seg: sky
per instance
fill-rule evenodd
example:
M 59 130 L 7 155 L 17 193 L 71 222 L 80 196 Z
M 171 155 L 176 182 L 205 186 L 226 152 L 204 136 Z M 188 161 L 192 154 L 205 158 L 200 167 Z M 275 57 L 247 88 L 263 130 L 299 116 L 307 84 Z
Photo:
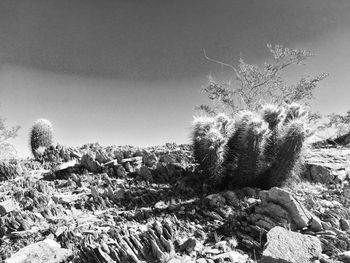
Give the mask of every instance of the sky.
M 302 75 L 311 75 L 326 72 L 331 75 L 320 84 L 315 93 L 312 109 L 327 114 L 334 112 L 343 113 L 349 109 L 350 83 L 350 1 L 344 0 L 129 0 L 74 0 L 1 0 L 0 5 L 0 116 L 7 118 L 7 125 L 21 125 L 18 136 L 12 141 L 21 156 L 30 156 L 28 139 L 30 127 L 36 119 L 43 118 L 50 120 L 54 127 L 55 142 L 65 145 L 76 146 L 98 141 L 101 145 L 130 145 L 147 146 L 163 144 L 167 142 L 188 143 L 190 139 L 190 127 L 196 105 L 208 102 L 201 90 L 206 83 L 208 74 L 224 78 L 228 72 L 216 64 L 204 59 L 203 48 L 210 57 L 234 64 L 241 56 L 249 63 L 260 64 L 269 56 L 266 44 L 281 44 L 291 48 L 303 48 L 313 51 L 317 55 L 307 61 L 307 66 L 302 66 L 287 72 L 285 78 L 292 82 Z

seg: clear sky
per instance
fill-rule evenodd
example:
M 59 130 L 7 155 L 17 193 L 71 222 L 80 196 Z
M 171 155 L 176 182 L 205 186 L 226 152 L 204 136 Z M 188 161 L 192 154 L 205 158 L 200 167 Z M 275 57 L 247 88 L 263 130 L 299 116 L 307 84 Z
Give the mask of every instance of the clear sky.
M 103 145 L 158 145 L 167 142 L 185 143 L 189 141 L 190 125 L 194 111 L 194 106 L 206 102 L 205 95 L 201 93 L 201 88 L 206 82 L 206 75 L 212 74 L 220 78 L 221 68 L 203 58 L 202 48 L 206 50 L 209 55 L 226 62 L 235 62 L 241 56 L 251 63 L 261 63 L 268 54 L 266 43 L 282 44 L 292 48 L 305 48 L 313 51 L 318 55 L 308 61 L 307 66 L 292 71 L 285 77 L 294 82 L 297 76 L 325 72 L 330 73 L 330 77 L 323 81 L 316 92 L 312 108 L 323 113 L 344 112 L 349 109 L 350 83 L 350 1 L 343 0 L 145 0 L 91 1 L 87 0 L 0 0 L 0 116 L 6 117 L 9 125 L 21 125 L 19 135 L 13 142 L 22 157 L 29 155 L 28 140 L 29 129 L 37 118 L 48 118 L 54 125 L 56 142 L 67 145 L 80 145 L 90 142 L 98 142 Z

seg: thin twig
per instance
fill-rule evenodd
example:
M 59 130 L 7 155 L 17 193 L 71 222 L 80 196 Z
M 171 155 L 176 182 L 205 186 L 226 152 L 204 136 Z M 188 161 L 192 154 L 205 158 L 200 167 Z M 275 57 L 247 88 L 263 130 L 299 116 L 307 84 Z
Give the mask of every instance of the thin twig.
M 204 57 L 208 60 L 212 62 L 214 62 L 220 64 L 221 66 L 225 66 L 230 68 L 234 71 L 236 75 L 236 79 L 241 80 L 241 78 L 238 71 L 237 70 L 233 65 L 214 59 L 208 57 L 204 48 L 203 49 Z

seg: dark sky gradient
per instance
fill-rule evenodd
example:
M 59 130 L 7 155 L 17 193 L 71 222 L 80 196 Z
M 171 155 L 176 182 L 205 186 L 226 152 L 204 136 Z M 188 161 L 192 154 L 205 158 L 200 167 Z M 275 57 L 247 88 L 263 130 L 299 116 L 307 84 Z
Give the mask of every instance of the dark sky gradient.
M 241 54 L 248 58 L 256 59 L 266 55 L 265 43 L 292 44 L 316 37 L 334 28 L 348 20 L 350 9 L 350 1 L 308 0 L 249 0 L 245 1 L 225 0 L 138 0 L 113 1 L 79 0 L 6 1 L 2 0 L 0 9 L 1 37 L 0 47 L 1 61 L 63 73 L 118 78 L 128 80 L 165 80 L 183 78 L 192 78 L 208 70 L 209 65 L 203 61 L 202 50 L 204 48 L 215 57 L 224 58 L 236 57 Z
M 221 67 L 204 59 L 202 49 L 206 50 L 209 55 L 227 62 L 236 61 L 241 56 L 251 63 L 260 63 L 268 54 L 266 47 L 268 43 L 311 49 L 319 55 L 311 60 L 307 73 L 330 72 L 331 76 L 325 81 L 316 95 L 315 110 L 331 111 L 347 111 L 344 93 L 350 94 L 347 88 L 350 51 L 350 1 L 330 0 L 171 0 L 117 0 L 113 1 L 67 0 L 15 0 L 1 0 L 0 5 L 0 88 L 1 116 L 7 117 L 10 124 L 20 124 L 22 128 L 18 138 L 14 142 L 21 154 L 28 155 L 27 136 L 31 123 L 42 117 L 50 119 L 55 127 L 56 140 L 64 144 L 77 145 L 97 141 L 105 145 L 120 144 L 151 145 L 174 141 L 179 143 L 188 141 L 190 124 L 195 105 L 205 102 L 205 96 L 199 92 L 208 74 L 220 75 Z M 291 71 L 287 78 L 291 81 L 305 72 L 304 68 Z M 331 95 L 343 101 L 335 105 L 328 102 Z

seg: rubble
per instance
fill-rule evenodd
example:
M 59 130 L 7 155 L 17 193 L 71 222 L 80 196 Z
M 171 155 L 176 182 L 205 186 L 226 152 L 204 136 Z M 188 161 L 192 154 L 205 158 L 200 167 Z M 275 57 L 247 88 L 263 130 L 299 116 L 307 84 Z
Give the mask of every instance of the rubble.
M 280 188 L 275 187 L 268 190 L 247 187 L 233 190 L 212 190 L 195 170 L 190 146 L 170 144 L 160 147 L 141 148 L 128 146 L 122 147 L 111 146 L 103 147 L 96 144 L 89 144 L 76 149 L 67 149 L 50 163 L 40 163 L 30 160 L 18 160 L 16 164 L 23 168 L 22 172 L 5 177 L 0 184 L 0 262 L 10 259 L 20 251 L 45 240 L 51 240 L 70 253 L 70 261 L 74 263 L 93 262 L 233 262 L 275 262 L 267 261 L 287 257 L 289 253 L 280 253 L 285 249 L 295 249 L 295 261 L 288 257 L 276 262 L 311 262 L 319 258 L 321 262 L 345 261 L 350 250 L 350 210 L 350 185 L 347 173 L 347 151 L 343 149 L 338 150 L 317 149 L 309 154 L 308 165 L 319 166 L 308 179 L 314 182 L 300 182 Z M 290 244 L 291 237 L 301 241 L 297 244 Z M 309 244 L 312 252 L 302 242 Z M 282 234 L 282 242 L 277 242 Z

